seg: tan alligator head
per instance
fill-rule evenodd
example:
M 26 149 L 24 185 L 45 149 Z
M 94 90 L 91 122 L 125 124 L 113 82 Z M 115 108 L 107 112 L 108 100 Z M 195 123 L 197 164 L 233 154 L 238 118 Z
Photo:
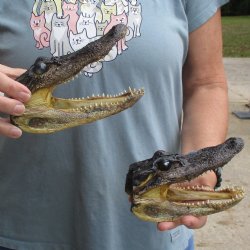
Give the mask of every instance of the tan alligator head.
M 65 99 L 53 97 L 52 94 L 53 90 L 60 84 L 68 82 L 83 71 L 84 67 L 105 57 L 116 44 L 119 40 L 125 37 L 127 30 L 125 25 L 120 24 L 115 26 L 106 34 L 99 39 L 93 42 L 76 52 L 59 57 L 45 58 L 38 58 L 32 66 L 16 80 L 30 88 L 32 95 L 30 100 L 26 105 L 25 113 L 21 116 L 11 116 L 11 122 L 22 129 L 24 131 L 32 133 L 50 133 L 92 122 L 118 113 L 130 107 L 137 102 L 144 93 L 143 89 L 129 89 L 113 96 L 107 95 L 97 96 L 79 99 Z
M 132 197 L 132 204 L 131 209 L 134 214 L 143 220 L 155 222 L 170 221 L 175 220 L 181 216 L 188 215 L 200 216 L 207 215 L 223 211 L 235 205 L 242 200 L 244 196 L 244 192 L 242 188 L 237 186 L 224 188 L 217 190 L 208 187 L 200 186 L 183 186 L 183 183 L 191 180 L 210 170 L 214 170 L 227 164 L 243 147 L 243 141 L 239 138 L 230 138 L 224 143 L 218 146 L 205 148 L 198 151 L 185 155 L 173 154 L 169 154 L 164 151 L 157 151 L 152 158 L 132 164 L 127 175 L 125 191 Z

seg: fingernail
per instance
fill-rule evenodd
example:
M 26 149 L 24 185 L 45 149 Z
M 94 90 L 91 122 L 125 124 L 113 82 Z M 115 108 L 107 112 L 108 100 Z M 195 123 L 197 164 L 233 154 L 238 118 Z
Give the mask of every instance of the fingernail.
M 22 133 L 21 129 L 17 128 L 18 127 L 14 127 L 10 129 L 10 136 L 14 138 L 17 138 L 21 136 L 22 134 Z
M 15 115 L 19 115 L 24 113 L 25 109 L 25 106 L 21 104 L 17 104 L 14 108 L 14 110 L 13 110 Z
M 27 102 L 30 98 L 31 95 L 29 93 L 25 92 L 20 92 L 18 95 L 18 96 L 20 100 L 20 101 Z

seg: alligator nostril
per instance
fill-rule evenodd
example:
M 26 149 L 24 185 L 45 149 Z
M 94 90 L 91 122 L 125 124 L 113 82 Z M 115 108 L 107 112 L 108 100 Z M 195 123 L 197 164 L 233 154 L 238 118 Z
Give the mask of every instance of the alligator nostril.
M 230 150 L 234 150 L 237 154 L 239 152 L 243 149 L 244 145 L 244 142 L 242 138 L 230 138 L 225 142 L 227 146 Z

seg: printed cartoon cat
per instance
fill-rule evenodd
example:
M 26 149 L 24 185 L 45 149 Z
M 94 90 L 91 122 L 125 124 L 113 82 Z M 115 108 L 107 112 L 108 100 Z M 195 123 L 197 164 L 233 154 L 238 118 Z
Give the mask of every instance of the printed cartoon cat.
M 128 1 L 126 0 L 105 0 L 104 2 L 106 6 L 112 6 L 116 4 L 117 9 L 117 13 L 115 14 L 119 15 L 123 13 L 123 12 L 127 13 L 128 11 Z
M 50 32 L 45 26 L 45 15 L 46 14 L 42 13 L 43 14 L 36 16 L 33 12 L 30 20 L 30 24 L 33 31 L 34 37 L 36 42 L 36 46 L 38 49 L 42 49 L 45 47 L 49 47 L 50 42 Z
M 140 28 L 141 26 L 142 18 L 142 14 L 141 16 L 142 11 L 141 4 L 137 5 L 132 5 L 130 2 L 129 5 L 128 22 L 128 26 L 132 28 L 133 32 L 133 36 L 134 38 L 140 36 L 141 36 Z
M 80 7 L 81 13 L 85 16 L 91 16 L 95 14 L 95 22 L 97 21 L 101 22 L 102 20 L 102 13 L 99 7 L 98 8 L 98 3 L 102 0 L 79 0 Z
M 87 35 L 87 30 L 85 29 L 80 33 L 74 34 L 71 30 L 70 33 L 69 38 L 71 46 L 74 51 L 78 51 L 79 50 L 85 46 L 90 42 L 94 41 L 99 38 L 98 37 L 94 38 L 89 38 Z
M 64 0 L 53 0 L 55 3 L 57 11 L 57 17 L 59 18 L 63 17 L 62 2 Z
M 114 26 L 121 23 L 125 25 L 127 25 L 128 21 L 127 17 L 125 13 L 125 12 L 119 15 L 115 15 L 111 14 L 111 18 L 110 22 L 106 28 L 104 32 L 105 35 L 113 26 Z M 125 39 L 121 39 L 117 44 L 118 54 L 121 54 L 124 50 L 128 49 L 128 45 L 127 47 Z
M 77 33 L 77 22 L 79 18 L 78 13 L 77 15 L 78 9 L 78 4 L 68 3 L 64 2 L 63 5 L 63 9 L 64 17 L 69 16 L 68 27 L 69 25 L 69 31 L 72 31 L 73 33 Z
M 53 15 L 55 14 L 57 10 L 56 11 L 56 6 L 53 0 L 46 0 L 41 3 L 40 12 L 39 12 L 40 14 L 44 12 L 45 14 L 45 18 L 46 22 L 45 27 L 49 29 L 50 31 L 51 29 L 51 23 Z
M 117 7 L 116 4 L 112 5 L 113 6 L 109 5 L 111 6 L 105 5 L 103 2 L 101 5 L 101 9 L 103 16 L 102 22 L 108 21 L 109 22 L 110 22 L 111 14 L 116 15 L 117 11 Z
M 54 13 L 52 20 L 52 29 L 50 38 L 50 42 L 51 54 L 54 56 L 60 56 L 68 54 L 74 51 L 73 50 L 72 48 L 71 48 L 68 36 L 69 30 L 68 26 L 69 16 L 68 16 L 64 18 L 58 18 Z
M 91 15 L 93 16 L 88 16 L 81 14 L 79 19 L 77 23 L 77 32 L 80 33 L 85 29 L 86 29 L 88 37 L 95 37 L 97 34 L 97 29 L 95 23 L 95 14 Z
M 62 5 L 63 0 L 35 0 L 35 2 L 33 6 L 33 12 L 37 17 L 38 13 L 40 14 L 43 12 L 38 12 L 38 8 L 40 5 L 40 9 L 42 5 L 47 3 L 48 2 L 49 4 L 53 1 L 56 7 L 57 18 L 58 16 L 59 18 L 63 16 Z
M 96 23 L 97 35 L 97 36 L 101 36 L 104 35 L 104 31 L 108 24 L 108 21 L 102 22 L 97 21 Z

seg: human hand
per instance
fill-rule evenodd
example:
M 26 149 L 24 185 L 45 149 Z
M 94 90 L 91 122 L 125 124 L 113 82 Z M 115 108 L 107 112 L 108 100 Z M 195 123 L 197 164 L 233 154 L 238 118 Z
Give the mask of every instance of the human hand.
M 170 230 L 175 228 L 181 225 L 185 225 L 187 228 L 192 229 L 198 229 L 202 227 L 206 224 L 207 220 L 207 216 L 195 217 L 196 216 L 187 215 L 189 216 L 184 216 L 172 222 L 161 222 L 157 224 L 157 226 L 158 230 L 163 231 Z M 190 182 L 186 182 L 180 185 L 183 186 L 197 186 L 195 185 L 202 186 L 208 186 L 212 188 L 214 188 L 216 184 L 217 180 L 217 178 L 214 172 L 210 171 L 197 178 Z
M 29 89 L 20 83 L 14 80 L 16 78 L 20 75 L 26 71 L 23 69 L 15 68 L 11 68 L 0 64 L 0 94 L 1 92 L 0 99 L 0 112 L 11 115 L 15 115 L 18 116 L 23 114 L 25 110 L 24 104 L 30 99 L 31 93 Z M 11 124 L 8 118 L 0 118 L 0 136 L 6 136 L 12 138 L 18 138 L 22 135 L 22 131 L 17 127 Z

